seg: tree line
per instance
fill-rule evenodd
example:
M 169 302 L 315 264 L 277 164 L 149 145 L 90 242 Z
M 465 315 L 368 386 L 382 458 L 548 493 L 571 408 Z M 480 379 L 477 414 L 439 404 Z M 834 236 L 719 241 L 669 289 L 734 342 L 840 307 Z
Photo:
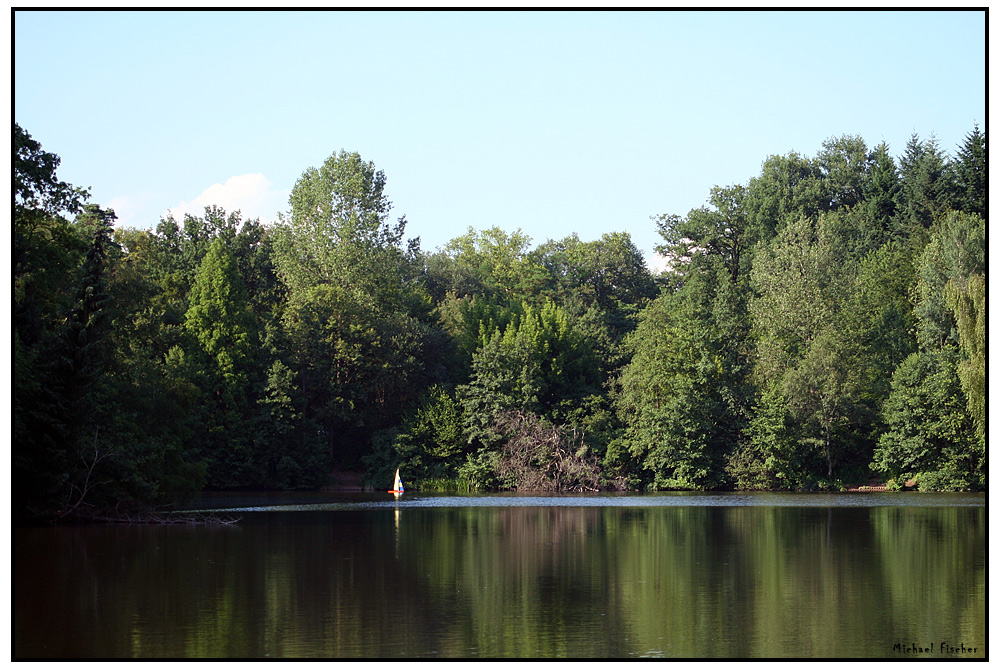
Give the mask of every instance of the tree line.
M 165 216 L 153 229 L 116 228 L 114 211 L 89 202 L 89 193 L 56 178 L 59 159 L 14 123 L 14 382 L 13 471 L 15 518 L 52 518 L 119 506 L 151 505 L 178 493 L 210 489 L 315 489 L 335 470 L 364 470 L 366 483 L 381 488 L 401 466 L 411 487 L 446 490 L 751 489 L 822 490 L 879 477 L 895 488 L 913 481 L 928 491 L 985 488 L 985 288 L 986 138 L 976 125 L 951 157 L 932 139 L 911 138 L 899 159 L 853 135 L 830 139 L 813 158 L 793 153 L 768 157 L 747 184 L 711 188 L 705 207 L 653 218 L 669 268 L 654 275 L 627 233 L 609 233 L 589 243 L 576 235 L 535 245 L 525 232 L 471 228 L 432 253 L 405 236 L 406 217 L 392 218 L 384 173 L 356 153 L 341 151 L 303 172 L 291 192 L 288 209 L 270 226 L 214 206 L 180 221 Z

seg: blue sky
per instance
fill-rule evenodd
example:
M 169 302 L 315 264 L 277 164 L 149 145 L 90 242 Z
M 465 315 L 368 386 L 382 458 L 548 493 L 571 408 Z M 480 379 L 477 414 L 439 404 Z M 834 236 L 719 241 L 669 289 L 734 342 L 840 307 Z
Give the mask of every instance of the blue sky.
M 394 216 L 407 215 L 407 237 L 421 237 L 423 249 L 434 250 L 469 228 L 523 229 L 537 243 L 577 233 L 584 241 L 625 230 L 648 257 L 659 240 L 650 216 L 685 213 L 705 203 L 711 186 L 747 183 L 767 156 L 795 151 L 812 157 L 829 137 L 860 134 L 871 147 L 885 140 L 897 158 L 911 135 L 936 136 L 944 150 L 952 154 L 976 122 L 986 130 L 986 13 L 904 11 L 752 12 L 17 12 L 14 16 L 14 119 L 47 149 L 62 157 L 59 178 L 92 189 L 92 201 L 116 208 L 120 226 L 151 227 L 168 210 L 200 212 L 210 203 L 269 221 L 286 208 L 288 193 L 301 173 L 341 149 L 358 152 L 385 172 Z

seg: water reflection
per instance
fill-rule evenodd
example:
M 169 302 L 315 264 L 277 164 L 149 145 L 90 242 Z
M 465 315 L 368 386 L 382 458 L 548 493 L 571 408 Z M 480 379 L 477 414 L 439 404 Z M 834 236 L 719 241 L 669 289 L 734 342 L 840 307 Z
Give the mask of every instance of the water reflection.
M 384 507 L 353 498 L 339 500 L 342 509 L 305 509 L 320 502 L 302 499 L 270 512 L 246 512 L 242 523 L 228 527 L 16 529 L 14 654 L 18 657 L 400 657 L 404 658 L 853 657 L 912 658 L 893 644 L 944 640 L 985 651 L 985 510 L 983 506 L 647 505 L 540 504 L 532 506 L 428 503 L 438 498 L 408 494 Z

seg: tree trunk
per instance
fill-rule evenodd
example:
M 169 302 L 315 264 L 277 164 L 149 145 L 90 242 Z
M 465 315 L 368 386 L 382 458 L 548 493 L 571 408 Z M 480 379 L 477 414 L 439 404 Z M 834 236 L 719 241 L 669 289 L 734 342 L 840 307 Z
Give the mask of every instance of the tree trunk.
M 832 477 L 832 466 L 831 449 L 830 428 L 830 424 L 828 420 L 825 424 L 825 433 L 826 431 L 825 442 L 826 454 L 828 465 L 828 477 Z

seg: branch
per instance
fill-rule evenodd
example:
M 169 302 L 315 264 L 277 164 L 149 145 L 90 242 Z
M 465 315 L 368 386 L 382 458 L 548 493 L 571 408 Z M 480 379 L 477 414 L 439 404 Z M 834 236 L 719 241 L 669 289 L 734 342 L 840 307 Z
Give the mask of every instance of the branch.
M 74 490 L 79 492 L 79 497 L 76 503 L 67 509 L 63 514 L 72 514 L 83 504 L 86 497 L 91 488 L 110 483 L 109 481 L 91 482 L 91 478 L 98 463 L 112 455 L 115 452 L 100 453 L 98 445 L 99 428 L 95 429 L 94 452 L 94 457 L 92 462 L 88 465 L 85 455 L 81 453 L 80 458 L 87 470 L 81 487 L 71 483 L 70 496 L 70 501 Z

